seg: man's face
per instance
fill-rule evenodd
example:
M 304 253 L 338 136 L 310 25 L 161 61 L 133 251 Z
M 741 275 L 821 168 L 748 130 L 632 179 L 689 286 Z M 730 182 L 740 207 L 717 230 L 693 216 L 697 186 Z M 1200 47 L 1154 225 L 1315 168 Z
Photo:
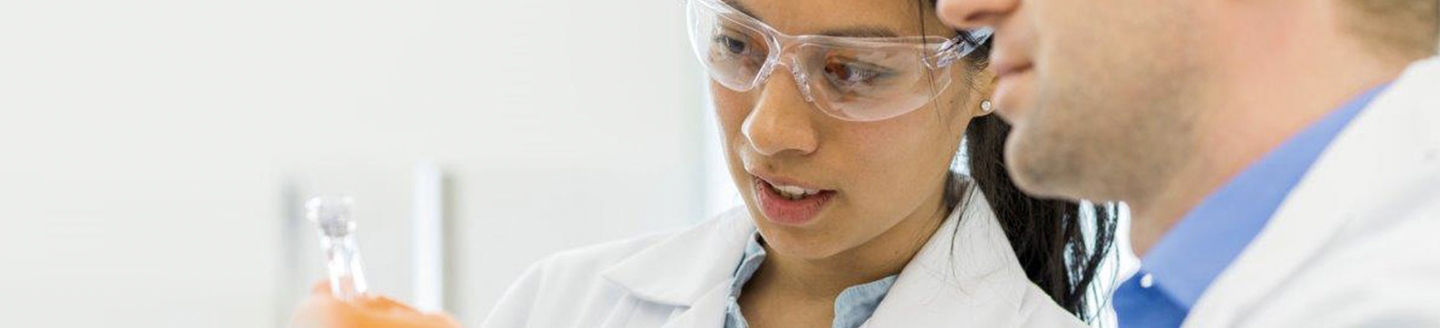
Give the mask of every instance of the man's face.
M 1189 125 L 1200 108 L 1206 74 L 1198 64 L 1205 47 L 1195 27 L 1212 10 L 1196 0 L 939 0 L 939 14 L 946 23 L 963 29 L 990 25 L 996 29 L 990 69 L 998 75 L 994 102 L 999 114 L 1014 126 L 1006 146 L 1006 160 L 1019 187 L 1033 194 L 1077 199 L 1116 200 L 1151 189 L 1142 185 L 1182 160 L 1193 146 Z

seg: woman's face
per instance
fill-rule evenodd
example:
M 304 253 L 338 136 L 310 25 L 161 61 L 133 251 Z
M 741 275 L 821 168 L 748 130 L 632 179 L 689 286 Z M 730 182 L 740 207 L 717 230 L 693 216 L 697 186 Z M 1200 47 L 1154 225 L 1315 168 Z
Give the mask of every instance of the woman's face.
M 792 75 L 782 66 L 764 84 L 740 93 L 713 82 L 710 87 L 724 136 L 727 161 L 735 183 L 766 242 L 776 253 L 803 258 L 822 259 L 853 250 L 886 234 L 904 233 L 896 227 L 921 226 L 942 213 L 943 191 L 951 163 L 970 118 L 981 113 L 979 104 L 986 89 L 971 84 L 977 81 L 991 82 L 988 75 L 973 77 L 960 64 L 948 71 L 954 81 L 926 106 L 894 118 L 870 122 L 843 121 L 819 111 L 802 96 Z M 822 0 L 729 0 L 730 5 L 742 8 L 781 32 L 792 35 L 821 34 L 833 31 L 888 31 L 896 36 L 955 36 L 936 18 L 932 7 L 917 0 L 857 0 L 838 2 Z M 794 199 L 775 186 L 788 185 L 822 192 Z M 923 240 L 930 231 L 926 235 L 897 237 Z

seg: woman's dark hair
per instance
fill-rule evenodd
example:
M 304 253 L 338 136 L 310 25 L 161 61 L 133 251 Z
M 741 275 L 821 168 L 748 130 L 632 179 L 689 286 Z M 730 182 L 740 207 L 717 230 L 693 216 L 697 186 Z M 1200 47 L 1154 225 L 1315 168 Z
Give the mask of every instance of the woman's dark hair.
M 1037 198 L 1021 192 L 1008 175 L 1004 157 L 1004 144 L 1011 126 L 992 115 L 972 119 L 967 128 L 965 142 L 971 177 L 993 211 L 1026 275 L 1059 305 L 1083 320 L 1089 320 L 1097 316 L 1086 307 L 1094 300 L 1088 297 L 1102 261 L 1109 252 L 1113 242 L 1117 212 L 1113 205 L 1084 205 L 1066 200 Z M 962 200 L 965 186 L 959 179 L 951 179 L 947 184 L 946 201 L 953 206 Z M 1093 225 L 1082 224 L 1086 220 L 1093 220 Z
M 1114 205 L 1087 205 L 1063 200 L 1037 198 L 1024 193 L 1012 181 L 1004 161 L 1005 145 L 1011 126 L 994 115 L 975 117 L 969 124 L 965 133 L 965 147 L 970 176 L 987 201 L 997 218 L 1027 277 L 1062 307 L 1083 320 L 1093 319 L 1097 314 L 1088 313 L 1092 286 L 1099 273 L 1099 267 L 1113 243 L 1117 213 Z M 988 65 L 990 46 L 988 39 L 963 61 L 971 72 L 979 72 Z M 945 199 L 947 205 L 954 207 L 965 198 L 965 182 L 952 178 L 946 184 Z M 935 0 L 921 0 L 930 4 L 933 8 Z M 1093 224 L 1082 224 L 1090 219 Z M 962 31 L 962 37 L 970 37 Z

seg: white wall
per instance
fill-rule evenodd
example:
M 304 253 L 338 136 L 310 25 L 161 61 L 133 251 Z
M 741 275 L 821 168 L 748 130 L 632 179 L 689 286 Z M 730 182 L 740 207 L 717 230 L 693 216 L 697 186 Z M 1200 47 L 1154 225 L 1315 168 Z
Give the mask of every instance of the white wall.
M 59 0 L 0 2 L 0 317 L 7 327 L 268 327 L 282 321 L 297 285 L 286 273 L 308 270 L 286 260 L 285 220 L 292 200 L 284 191 L 347 188 L 359 198 L 362 246 L 376 290 L 407 297 L 409 165 L 430 158 L 446 170 L 450 185 L 448 307 L 466 324 L 476 325 L 505 287 L 527 264 L 553 251 L 695 222 L 706 211 L 704 123 L 698 70 L 685 45 L 680 1 L 590 1 L 332 0 L 302 1 Z

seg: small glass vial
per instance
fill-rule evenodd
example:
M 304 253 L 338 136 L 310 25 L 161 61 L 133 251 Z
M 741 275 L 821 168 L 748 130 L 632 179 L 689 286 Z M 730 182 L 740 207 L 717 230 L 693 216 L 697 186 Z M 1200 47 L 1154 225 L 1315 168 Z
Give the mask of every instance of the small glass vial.
M 321 248 L 324 252 L 327 260 L 327 268 L 332 295 L 340 300 L 349 300 L 367 292 L 367 286 L 363 271 L 362 263 L 355 236 L 356 224 L 352 216 L 353 198 L 341 195 L 324 195 L 311 198 L 306 203 L 307 218 L 316 224 Z

